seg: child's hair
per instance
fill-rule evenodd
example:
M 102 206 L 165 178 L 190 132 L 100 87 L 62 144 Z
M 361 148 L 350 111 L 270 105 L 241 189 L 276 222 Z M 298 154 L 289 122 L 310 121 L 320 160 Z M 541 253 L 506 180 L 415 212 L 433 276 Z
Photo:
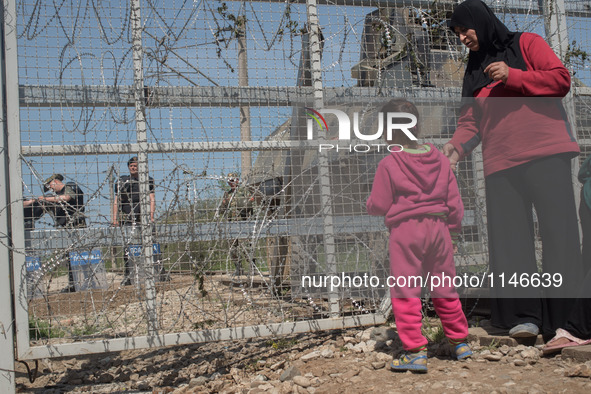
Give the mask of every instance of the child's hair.
M 417 124 L 408 130 L 417 138 L 419 135 L 419 115 L 418 110 L 414 104 L 404 99 L 392 99 L 382 107 L 381 112 L 383 113 L 384 121 L 384 130 L 387 126 L 387 113 L 392 112 L 403 112 L 413 114 L 417 119 Z M 387 143 L 391 145 L 396 144 L 403 145 L 407 145 L 411 147 L 415 147 L 418 146 L 417 141 L 409 139 L 405 133 L 400 130 L 394 130 L 391 139 L 386 138 L 388 133 L 384 132 L 384 139 L 386 139 Z M 409 118 L 393 118 L 393 122 L 401 124 L 409 123 Z

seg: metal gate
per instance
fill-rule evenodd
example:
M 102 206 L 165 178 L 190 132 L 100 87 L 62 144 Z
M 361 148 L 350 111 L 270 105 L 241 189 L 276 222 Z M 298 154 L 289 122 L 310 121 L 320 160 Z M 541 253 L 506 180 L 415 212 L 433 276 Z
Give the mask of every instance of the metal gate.
M 390 98 L 407 98 L 420 108 L 423 138 L 441 147 L 455 130 L 465 52 L 445 25 L 455 1 L 210 1 L 46 2 L 9 0 L 3 5 L 3 136 L 1 227 L 3 261 L 2 292 L 13 288 L 14 317 L 6 305 L 2 312 L 6 351 L 12 351 L 11 330 L 16 330 L 16 359 L 23 360 L 282 334 L 383 323 L 388 313 L 386 230 L 381 219 L 367 216 L 364 209 L 377 163 L 385 154 L 385 148 L 360 140 L 336 141 L 336 119 L 311 127 L 310 109 L 329 107 L 360 116 L 361 128 L 373 129 L 378 108 Z M 583 1 L 516 1 L 488 2 L 510 28 L 543 34 L 574 74 L 572 95 L 565 100 L 584 151 L 589 144 L 589 18 L 591 12 Z M 458 271 L 486 272 L 486 225 L 481 158 L 477 150 L 460 168 L 458 177 L 466 211 Z M 47 178 L 60 173 L 60 183 L 82 196 L 84 209 L 65 210 L 66 226 L 59 225 L 57 208 L 41 204 L 38 220 L 23 206 L 46 192 Z M 71 226 L 72 216 L 82 220 L 86 226 Z M 13 370 L 13 361 L 0 367 Z M 137 177 L 131 169 L 136 157 Z

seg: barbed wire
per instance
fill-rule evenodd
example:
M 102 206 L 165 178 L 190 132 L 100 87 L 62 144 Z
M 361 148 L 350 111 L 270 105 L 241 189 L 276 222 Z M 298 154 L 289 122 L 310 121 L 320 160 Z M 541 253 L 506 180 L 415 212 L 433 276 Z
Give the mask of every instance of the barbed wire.
M 245 188 L 264 187 L 257 184 L 280 176 L 282 184 L 259 203 L 243 224 L 219 208 L 227 185 L 227 174 L 241 168 L 238 107 L 247 101 L 235 96 L 217 98 L 216 103 L 199 109 L 180 102 L 183 87 L 235 87 L 238 64 L 236 45 L 237 34 L 245 34 L 249 56 L 249 76 L 252 87 L 279 85 L 277 90 L 294 86 L 307 49 L 301 47 L 307 24 L 305 7 L 287 2 L 257 5 L 252 2 L 233 3 L 224 10 L 222 1 L 183 1 L 178 4 L 151 0 L 142 2 L 142 46 L 144 67 L 146 132 L 150 142 L 158 146 L 168 143 L 234 141 L 234 149 L 203 152 L 168 151 L 150 152 L 149 165 L 158 194 L 156 222 L 168 231 L 151 236 L 164 250 L 153 265 L 162 264 L 171 281 L 154 278 L 159 331 L 163 333 L 182 332 L 302 320 L 330 316 L 330 301 L 326 292 L 297 288 L 299 275 L 328 270 L 324 249 L 327 237 L 314 226 L 323 221 L 322 204 L 334 204 L 340 211 L 335 218 L 351 213 L 353 219 L 335 232 L 336 268 L 387 272 L 386 228 L 355 227 L 354 220 L 363 214 L 365 200 L 377 161 L 376 157 L 360 159 L 346 152 L 329 155 L 331 195 L 320 195 L 317 152 L 292 150 L 273 153 L 281 169 L 270 168 L 273 161 L 254 160 L 254 169 L 262 173 L 259 180 L 240 184 Z M 135 111 L 123 90 L 133 85 L 132 10 L 129 2 L 116 3 L 57 1 L 53 3 L 20 0 L 17 7 L 20 75 L 25 84 L 65 88 L 114 87 L 107 103 L 95 103 L 84 97 L 77 103 L 60 91 L 61 103 L 52 109 L 21 106 L 21 129 L 27 133 L 52 131 L 50 136 L 31 137 L 22 145 L 127 144 L 137 141 Z M 141 279 L 125 287 L 125 252 L 137 240 L 124 238 L 124 229 L 109 228 L 112 199 L 111 179 L 120 177 L 115 165 L 126 162 L 120 152 L 102 156 L 80 155 L 79 162 L 92 162 L 97 174 L 89 174 L 84 165 L 74 165 L 66 154 L 59 156 L 20 157 L 23 169 L 34 183 L 22 182 L 28 194 L 33 184 L 42 185 L 44 172 L 70 172 L 74 180 L 78 174 L 87 195 L 87 205 L 94 218 L 88 229 L 70 233 L 67 247 L 55 252 L 51 243 L 60 239 L 45 239 L 37 250 L 18 249 L 4 241 L 11 234 L 2 234 L 1 246 L 21 255 L 39 254 L 41 268 L 30 275 L 32 287 L 40 289 L 41 297 L 26 298 L 33 329 L 40 333 L 45 322 L 60 336 L 36 339 L 33 343 L 60 344 L 87 338 L 114 338 L 147 334 L 146 290 Z M 319 10 L 323 19 L 332 23 L 324 26 L 322 73 L 327 86 L 350 87 L 360 82 L 351 76 L 351 68 L 360 62 L 367 10 L 361 16 L 337 0 Z M 474 215 L 474 223 L 464 231 L 478 239 L 462 241 L 457 266 L 486 271 L 475 254 L 486 254 L 485 206 L 470 169 L 461 171 L 458 177 L 463 196 Z M 73 294 L 59 294 L 66 281 L 64 253 L 96 250 L 103 252 L 107 286 Z M 445 26 L 439 14 L 430 14 L 425 8 L 411 7 L 410 13 L 421 22 L 412 26 L 424 32 L 439 28 L 442 48 L 450 62 L 446 70 L 461 71 L 466 53 L 456 49 L 457 40 Z M 290 109 L 268 97 L 269 109 L 251 104 L 253 140 L 264 140 L 291 117 Z M 385 292 L 371 289 L 360 294 L 344 292 L 343 304 L 352 308 L 338 313 L 368 314 L 376 311 Z M 375 104 L 390 95 L 391 69 L 376 68 L 377 97 L 362 97 L 361 120 Z M 415 45 L 389 17 L 368 19 L 384 28 L 384 47 L 387 53 L 395 35 L 407 45 Z M 536 27 L 542 17 L 533 14 L 538 5 L 529 0 L 526 15 L 506 15 L 509 23 L 524 29 Z M 230 229 L 248 227 L 240 236 L 241 264 L 249 266 L 246 275 L 235 275 L 230 243 L 236 238 Z M 425 105 L 425 113 L 445 106 L 444 116 L 454 117 L 454 104 L 440 102 Z M 282 139 L 299 138 L 296 120 L 284 129 Z M 170 96 L 156 97 L 152 87 L 172 87 Z M 0 208 L 0 213 L 22 209 L 21 200 Z M 43 231 L 51 225 L 51 219 L 40 223 Z M 588 101 L 581 101 L 582 112 L 591 106 Z

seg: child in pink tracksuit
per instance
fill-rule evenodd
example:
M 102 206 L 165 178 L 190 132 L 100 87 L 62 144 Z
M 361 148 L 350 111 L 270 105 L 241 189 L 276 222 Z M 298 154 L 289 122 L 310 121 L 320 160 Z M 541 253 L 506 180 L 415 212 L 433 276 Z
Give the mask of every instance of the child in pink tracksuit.
M 375 176 L 371 193 L 366 205 L 369 215 L 385 216 L 385 223 L 389 230 L 390 281 L 393 312 L 398 332 L 406 353 L 399 359 L 393 360 L 391 368 L 395 371 L 427 372 L 427 340 L 421 333 L 422 318 L 421 307 L 421 283 L 414 284 L 410 278 L 420 276 L 429 280 L 426 285 L 437 284 L 433 277 L 447 277 L 453 280 L 456 272 L 453 256 L 463 214 L 463 207 L 455 177 L 450 167 L 449 160 L 431 144 L 420 145 L 400 131 L 394 131 L 392 138 L 388 143 L 402 145 L 404 149 L 400 152 L 394 152 L 380 161 Z M 433 303 L 449 342 L 455 347 L 455 355 L 459 360 L 468 357 L 473 353 L 465 342 L 468 332 L 468 325 L 455 289 L 449 280 L 444 285 L 431 289 Z M 414 104 L 401 100 L 392 100 L 381 109 L 385 117 L 388 112 L 404 112 L 413 114 L 418 118 L 418 112 Z M 418 127 L 409 130 L 416 136 L 418 132 Z M 401 119 L 399 123 L 408 123 L 408 119 Z

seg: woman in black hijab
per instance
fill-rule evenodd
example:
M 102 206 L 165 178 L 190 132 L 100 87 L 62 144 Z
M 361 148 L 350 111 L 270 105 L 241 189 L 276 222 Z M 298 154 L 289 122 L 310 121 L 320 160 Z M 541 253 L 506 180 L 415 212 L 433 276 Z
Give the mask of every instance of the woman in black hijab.
M 489 249 L 489 263 L 495 279 L 492 289 L 492 325 L 509 330 L 512 337 L 534 337 L 540 332 L 549 336 L 566 321 L 572 300 L 565 297 L 574 297 L 581 270 L 581 261 L 577 217 L 571 178 L 571 159 L 580 153 L 560 100 L 570 90 L 570 74 L 543 38 L 536 34 L 512 32 L 498 19 L 486 4 L 479 0 L 467 0 L 456 7 L 448 25 L 470 50 L 462 87 L 463 104 L 457 128 L 452 140 L 442 148 L 453 167 L 481 142 L 486 190 Z M 535 251 L 532 207 L 535 207 L 543 248 L 542 265 L 544 274 L 559 273 L 563 280 L 561 286 L 545 289 L 543 295 L 530 279 L 539 275 Z M 514 273 L 517 286 L 507 283 Z M 501 289 L 500 278 L 504 273 L 505 286 Z
M 479 50 L 470 52 L 469 59 L 464 78 L 462 92 L 462 97 L 472 97 L 475 91 L 491 83 L 493 79 L 484 71 L 490 64 L 501 61 L 512 67 L 526 71 L 526 66 L 519 47 L 519 39 L 522 33 L 511 32 L 492 12 L 481 0 L 468 0 L 456 7 L 448 26 L 453 30 L 457 27 L 475 30 L 478 40 Z

